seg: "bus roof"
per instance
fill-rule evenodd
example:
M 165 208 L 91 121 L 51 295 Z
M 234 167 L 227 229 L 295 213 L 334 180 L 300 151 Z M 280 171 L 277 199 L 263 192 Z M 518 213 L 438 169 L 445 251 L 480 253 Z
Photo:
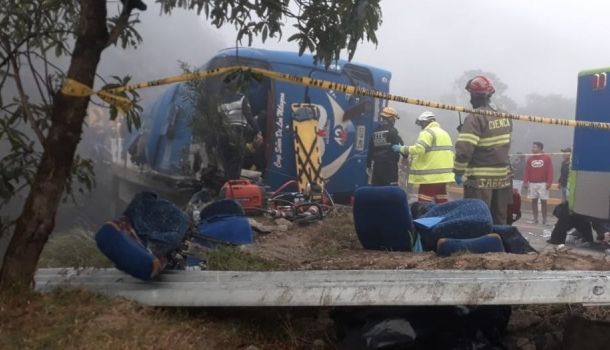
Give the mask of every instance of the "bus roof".
M 580 71 L 578 75 L 579 77 L 592 75 L 600 73 L 606 73 L 610 72 L 610 67 L 605 67 L 603 68 L 599 68 L 586 70 Z
M 304 66 L 313 67 L 317 67 L 321 69 L 325 69 L 323 63 L 314 64 L 313 56 L 309 54 L 304 54 L 299 56 L 297 52 L 287 51 L 280 51 L 252 48 L 241 48 L 229 48 L 219 51 L 215 57 L 223 57 L 236 56 L 267 61 L 271 63 L 287 63 Z M 391 76 L 391 73 L 387 70 L 363 64 L 351 62 L 341 59 L 338 62 L 341 67 L 347 64 L 352 64 L 370 69 L 373 74 L 377 76 Z

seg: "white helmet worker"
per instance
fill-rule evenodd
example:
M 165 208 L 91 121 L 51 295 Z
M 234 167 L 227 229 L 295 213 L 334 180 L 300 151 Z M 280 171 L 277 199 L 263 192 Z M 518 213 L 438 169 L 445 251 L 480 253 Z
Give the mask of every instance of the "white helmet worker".
M 427 111 L 425 111 L 416 119 L 415 123 L 420 126 L 425 126 L 431 122 L 436 121 L 436 118 L 433 112 Z
M 400 119 L 397 112 L 395 108 L 391 107 L 385 107 L 380 111 L 379 116 L 386 119 Z

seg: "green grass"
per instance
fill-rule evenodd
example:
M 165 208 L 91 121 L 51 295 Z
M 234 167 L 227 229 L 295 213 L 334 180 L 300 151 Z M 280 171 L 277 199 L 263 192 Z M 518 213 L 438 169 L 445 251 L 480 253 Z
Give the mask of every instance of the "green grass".
M 74 229 L 66 233 L 54 233 L 45 246 L 38 263 L 38 268 L 71 267 L 96 267 L 100 268 L 113 266 L 112 262 L 105 257 L 97 248 L 92 232 L 81 229 Z
M 99 268 L 112 267 L 112 262 L 103 255 L 97 248 L 92 232 L 80 229 L 75 229 L 69 232 L 52 235 L 44 248 L 39 261 L 38 268 L 71 267 L 95 267 Z M 208 268 L 211 270 L 229 270 L 258 271 L 273 270 L 278 268 L 277 264 L 267 260 L 242 251 L 239 247 L 228 246 L 224 246 L 210 252 L 207 256 Z
M 208 270 L 233 271 L 267 271 L 277 269 L 278 265 L 266 259 L 252 255 L 243 251 L 239 247 L 227 246 L 222 246 L 210 252 L 207 257 Z

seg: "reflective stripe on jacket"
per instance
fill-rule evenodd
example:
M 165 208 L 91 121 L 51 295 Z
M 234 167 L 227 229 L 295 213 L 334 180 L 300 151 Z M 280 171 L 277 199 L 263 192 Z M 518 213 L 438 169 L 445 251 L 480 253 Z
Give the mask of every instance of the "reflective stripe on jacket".
M 402 146 L 403 142 L 399 135 L 397 130 L 394 126 L 388 125 L 379 125 L 374 131 L 369 141 L 367 160 L 367 167 L 370 168 L 373 162 L 382 165 L 379 163 L 397 163 L 400 158 L 399 154 L 392 150 L 392 145 L 398 144 Z
M 497 189 L 511 186 L 509 157 L 512 129 L 512 120 L 471 114 L 465 120 L 455 145 L 455 157 L 454 172 L 458 175 L 465 175 L 465 186 Z M 493 110 L 490 106 L 482 109 Z
M 235 126 L 240 126 L 245 127 L 248 123 L 245 115 L 243 106 L 245 100 L 245 96 L 241 95 L 236 95 L 234 101 L 224 103 L 219 106 L 219 112 L 223 114 L 227 119 L 230 125 Z
M 409 153 L 413 158 L 410 169 L 408 182 L 412 184 L 422 184 L 449 183 L 454 181 L 453 166 L 454 168 L 454 157 L 453 144 L 450 135 L 440 127 L 439 123 L 432 122 L 421 131 L 415 144 L 410 146 L 405 146 Z

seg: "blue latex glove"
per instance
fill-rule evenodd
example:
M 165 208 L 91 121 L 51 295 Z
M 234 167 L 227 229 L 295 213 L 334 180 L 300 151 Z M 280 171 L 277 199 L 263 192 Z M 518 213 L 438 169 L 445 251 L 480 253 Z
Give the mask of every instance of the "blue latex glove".
M 463 176 L 461 175 L 457 175 L 456 173 L 455 177 L 455 181 L 457 185 L 461 186 L 463 183 Z
M 395 152 L 398 152 L 399 154 L 401 147 L 401 146 L 397 144 L 392 146 L 392 150 Z

